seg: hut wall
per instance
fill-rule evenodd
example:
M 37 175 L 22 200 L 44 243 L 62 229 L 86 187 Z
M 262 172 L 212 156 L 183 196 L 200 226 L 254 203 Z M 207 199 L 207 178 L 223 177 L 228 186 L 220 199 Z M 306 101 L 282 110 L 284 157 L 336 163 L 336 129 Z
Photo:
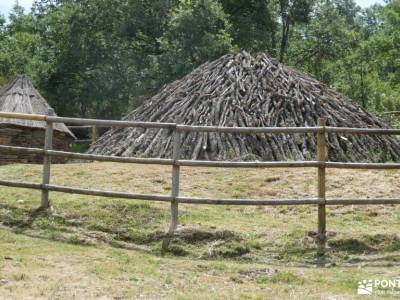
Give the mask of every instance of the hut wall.
M 36 148 L 44 148 L 44 135 L 45 131 L 43 129 L 29 128 L 14 126 L 8 126 L 4 125 L 0 127 L 0 144 L 5 145 Z M 3 152 L 0 152 L 0 164 L 19 163 L 43 163 L 43 157 L 39 155 L 23 154 L 15 154 Z M 57 150 L 66 151 L 73 140 L 70 136 L 62 132 L 54 131 L 53 140 L 53 149 Z M 52 157 L 52 162 L 57 163 L 64 163 L 67 161 L 62 158 L 56 158 Z

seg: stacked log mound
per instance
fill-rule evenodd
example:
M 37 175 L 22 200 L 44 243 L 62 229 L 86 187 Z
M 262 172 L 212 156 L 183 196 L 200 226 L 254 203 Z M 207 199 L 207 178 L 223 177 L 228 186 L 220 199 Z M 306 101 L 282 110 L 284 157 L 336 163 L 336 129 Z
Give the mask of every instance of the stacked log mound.
M 183 78 L 163 87 L 160 92 L 126 116 L 124 120 L 155 122 L 176 122 L 188 125 L 207 125 L 253 127 L 292 127 L 315 126 L 319 117 L 326 117 L 328 126 L 370 128 L 389 128 L 389 125 L 360 106 L 310 76 L 285 66 L 263 54 L 252 56 L 244 51 L 236 55 L 226 55 L 212 62 L 205 63 Z M 182 135 L 181 157 L 194 160 L 199 159 L 219 160 L 224 159 L 255 160 L 309 160 L 315 158 L 316 144 L 316 135 L 258 134 L 253 135 L 187 132 Z M 172 131 L 167 129 L 113 128 L 107 132 L 89 149 L 90 153 L 121 156 L 164 157 L 171 157 L 172 147 Z M 329 151 L 329 159 L 333 161 L 400 161 L 400 141 L 397 137 L 357 135 L 329 134 L 327 144 Z

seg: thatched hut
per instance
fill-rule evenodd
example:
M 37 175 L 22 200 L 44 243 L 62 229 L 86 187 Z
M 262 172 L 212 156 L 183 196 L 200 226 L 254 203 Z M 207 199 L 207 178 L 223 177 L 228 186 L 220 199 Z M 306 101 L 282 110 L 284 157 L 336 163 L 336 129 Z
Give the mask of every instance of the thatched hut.
M 205 63 L 186 76 L 163 87 L 160 92 L 126 116 L 124 120 L 163 122 L 173 122 L 177 120 L 182 124 L 193 125 L 208 125 L 250 127 L 316 126 L 318 118 L 326 117 L 328 126 L 371 128 L 387 128 L 391 126 L 349 99 L 308 75 L 288 67 L 261 53 L 255 56 L 243 52 L 236 55 L 226 55 L 214 61 Z M 181 157 L 188 159 L 239 159 L 284 160 L 289 159 L 306 160 L 315 159 L 316 145 L 315 135 L 270 135 L 258 134 L 250 135 L 187 132 L 182 134 Z M 112 128 L 90 147 L 89 153 L 122 156 L 171 157 L 172 147 L 172 135 L 169 129 Z M 400 161 L 400 139 L 388 136 L 380 136 L 329 134 L 327 144 L 329 151 L 329 159 L 333 161 Z
M 52 111 L 50 106 L 47 102 L 34 87 L 30 78 L 25 75 L 20 75 L 0 90 L 0 112 L 10 112 L 30 114 L 47 114 Z M 43 148 L 44 144 L 44 135 L 46 124 L 45 122 L 37 121 L 0 118 L 0 144 L 25 147 Z M 70 144 L 75 138 L 74 134 L 63 124 L 58 123 L 54 125 L 53 148 L 57 150 L 67 150 Z M 11 163 L 39 163 L 43 160 L 41 156 L 25 154 L 15 154 L 0 152 L 0 164 Z M 62 160 L 58 160 L 54 158 L 54 162 L 63 162 Z

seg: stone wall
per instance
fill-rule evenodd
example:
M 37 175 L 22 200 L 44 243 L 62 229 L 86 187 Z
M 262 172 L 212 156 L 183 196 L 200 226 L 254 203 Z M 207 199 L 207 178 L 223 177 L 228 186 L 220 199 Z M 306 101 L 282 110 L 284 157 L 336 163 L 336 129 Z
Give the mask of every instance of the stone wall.
M 25 147 L 36 148 L 44 148 L 44 129 L 39 129 L 5 125 L 0 125 L 0 145 L 5 145 Z M 39 155 L 25 154 L 16 154 L 4 152 L 0 152 L 0 164 L 17 163 L 43 163 L 43 157 Z M 67 151 L 73 140 L 72 137 L 65 133 L 57 131 L 54 131 L 53 140 L 53 149 L 56 150 Z M 64 163 L 67 161 L 63 158 L 57 158 L 53 157 L 51 162 L 58 163 Z

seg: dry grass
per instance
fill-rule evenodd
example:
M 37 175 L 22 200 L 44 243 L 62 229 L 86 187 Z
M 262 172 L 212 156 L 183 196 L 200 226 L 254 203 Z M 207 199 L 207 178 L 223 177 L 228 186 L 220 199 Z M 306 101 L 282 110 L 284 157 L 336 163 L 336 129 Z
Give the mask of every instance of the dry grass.
M 39 204 L 40 192 L 0 187 L 0 299 L 32 297 L 47 299 L 90 299 L 103 297 L 107 299 L 154 298 L 203 299 L 207 294 L 217 299 L 226 298 L 251 299 L 255 298 L 310 299 L 332 298 L 351 299 L 356 298 L 356 285 L 359 280 L 371 278 L 389 279 L 395 277 L 400 263 L 400 210 L 395 206 L 337 206 L 328 208 L 329 251 L 325 268 L 317 267 L 315 253 L 316 208 L 308 206 L 290 207 L 263 207 L 199 206 L 181 205 L 180 212 L 181 232 L 172 242 L 171 252 L 165 256 L 160 255 L 160 241 L 169 221 L 169 204 L 52 193 L 53 211 L 47 215 L 33 213 Z M 293 198 L 316 197 L 316 171 L 312 169 L 254 169 L 250 170 L 183 168 L 180 194 L 194 196 L 215 196 L 223 198 Z M 166 194 L 170 193 L 170 167 L 103 163 L 55 165 L 52 171 L 54 184 L 113 190 Z M 374 171 L 328 170 L 328 197 L 397 197 L 400 193 L 400 171 Z M 0 167 L 0 178 L 40 182 L 41 166 L 14 165 Z

